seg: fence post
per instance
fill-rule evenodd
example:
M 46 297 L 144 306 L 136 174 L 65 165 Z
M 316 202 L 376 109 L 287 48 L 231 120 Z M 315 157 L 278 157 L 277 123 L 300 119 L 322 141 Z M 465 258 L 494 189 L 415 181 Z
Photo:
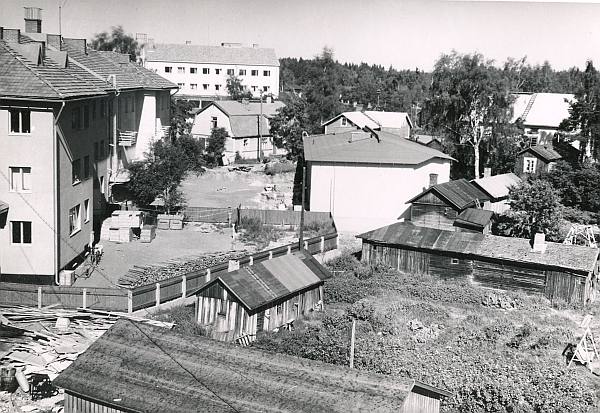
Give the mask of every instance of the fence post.
M 324 236 L 321 236 L 320 243 L 320 249 L 321 253 L 324 253 L 325 249 L 325 241 Z
M 156 283 L 155 299 L 156 303 L 155 305 L 158 306 L 160 305 L 160 283 Z
M 339 249 L 339 236 L 336 232 L 336 249 Z
M 211 280 L 211 272 L 210 268 L 207 268 L 206 273 L 206 280 L 207 282 Z
M 291 252 L 291 247 L 289 244 L 287 247 L 287 254 L 290 254 Z
M 249 264 L 247 265 L 252 265 L 254 264 L 254 260 L 252 255 L 250 255 L 249 258 Z
M 40 285 L 38 288 L 37 300 L 38 302 L 38 309 L 41 309 L 42 307 L 42 288 Z
M 133 294 L 132 290 L 128 290 L 128 313 L 132 313 L 133 311 Z
M 87 307 L 87 288 L 83 288 L 82 293 L 82 306 L 85 310 Z
M 308 251 L 308 241 L 304 241 L 304 249 Z
M 186 275 L 183 275 L 182 277 L 181 286 L 182 294 L 182 298 L 184 298 L 186 297 L 187 289 L 187 279 Z
M 273 257 L 273 252 L 271 251 L 269 251 L 269 258 L 267 259 L 271 260 Z

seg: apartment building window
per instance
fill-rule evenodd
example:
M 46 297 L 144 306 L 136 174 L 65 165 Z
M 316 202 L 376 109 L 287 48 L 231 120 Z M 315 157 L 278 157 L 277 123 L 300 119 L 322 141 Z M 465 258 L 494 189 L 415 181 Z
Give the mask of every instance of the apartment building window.
M 221 85 L 219 84 L 215 84 L 215 90 L 218 91 L 220 90 Z
M 537 164 L 537 158 L 525 157 L 523 161 L 524 168 L 523 171 L 525 173 L 535 173 Z
M 179 88 L 183 88 L 185 87 L 185 83 L 177 83 L 177 84 Z
M 31 190 L 31 167 L 9 167 L 10 177 L 10 192 L 27 192 Z
M 193 90 L 197 90 L 197 84 L 192 83 L 191 85 L 190 83 L 190 89 Z
M 32 244 L 32 225 L 31 221 L 11 221 L 12 244 Z
M 81 129 L 81 110 L 78 106 L 77 108 L 73 108 L 71 112 L 72 116 L 72 129 Z
M 208 90 L 209 85 L 207 84 L 203 84 L 203 88 L 204 90 Z
M 263 90 L 264 92 L 268 92 L 270 90 L 270 86 L 263 86 Z
M 69 217 L 70 235 L 73 235 L 81 230 L 81 224 L 80 205 L 75 206 L 69 210 Z
M 83 177 L 84 179 L 88 179 L 90 176 L 90 159 L 89 155 L 86 155 L 84 158 L 83 171 Z
M 227 72 L 226 72 L 228 76 L 233 76 L 235 72 L 234 73 L 234 69 L 227 69 Z
M 258 72 L 260 71 L 256 70 L 251 70 L 251 76 L 258 76 Z
M 79 159 L 75 159 L 77 160 L 72 161 L 72 181 L 73 185 L 77 184 L 77 183 L 81 182 L 81 160 Z
M 96 118 L 96 101 L 94 100 L 91 105 L 91 116 L 92 120 L 95 120 Z
M 246 74 L 246 70 L 244 69 L 239 69 L 239 76 L 245 76 Z
M 212 117 L 211 122 L 211 128 L 214 129 L 218 127 L 217 124 L 218 126 L 218 121 L 217 117 Z
M 256 92 L 257 90 L 257 86 L 253 85 L 254 86 L 251 86 L 252 91 Z
M 164 71 L 166 73 L 172 73 L 172 67 L 170 66 L 165 66 Z
M 270 71 L 268 70 L 264 70 L 263 72 L 263 76 L 267 77 L 270 76 Z
M 195 67 L 190 67 L 190 74 L 197 74 L 197 68 Z
M 202 71 L 203 74 L 210 74 L 210 69 L 208 68 L 203 68 Z
M 185 74 L 185 67 L 178 67 L 178 74 Z
M 18 133 L 27 134 L 31 133 L 31 124 L 30 115 L 31 111 L 26 109 L 9 109 L 10 119 L 10 129 L 11 133 Z
M 90 120 L 90 109 L 89 105 L 84 105 L 83 110 L 83 125 L 84 129 L 85 129 L 89 128 Z
M 429 185 L 430 187 L 436 185 L 437 185 L 438 181 L 438 174 L 432 173 L 430 174 L 429 175 Z
M 89 222 L 90 218 L 89 199 L 86 199 L 84 202 L 84 211 L 83 209 L 84 223 L 85 223 Z
M 215 71 L 216 74 L 219 75 L 222 69 L 218 68 L 216 68 Z

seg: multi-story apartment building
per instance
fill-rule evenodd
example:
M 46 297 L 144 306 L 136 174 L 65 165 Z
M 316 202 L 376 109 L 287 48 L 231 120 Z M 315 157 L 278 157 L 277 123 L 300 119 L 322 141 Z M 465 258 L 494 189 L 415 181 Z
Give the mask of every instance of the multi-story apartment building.
M 60 36 L 41 33 L 40 9 L 26 9 L 26 33 L 22 34 L 19 29 L 0 28 L 0 173 L 0 208 L 6 213 L 4 229 L 0 224 L 0 281 L 40 282 L 47 283 L 57 280 L 59 272 L 76 264 L 90 241 L 110 198 L 113 185 L 119 181 L 119 169 L 141 156 L 151 139 L 159 138 L 169 118 L 169 94 L 176 86 L 116 53 L 88 50 L 85 39 L 64 39 Z
M 239 44 L 223 43 L 219 46 L 164 44 L 150 45 L 144 48 L 142 58 L 145 67 L 151 70 L 178 85 L 180 90 L 178 96 L 192 100 L 203 101 L 210 101 L 225 98 L 229 95 L 226 87 L 227 79 L 232 75 L 238 77 L 247 90 L 251 91 L 254 97 L 259 97 L 262 93 L 277 97 L 279 88 L 279 62 L 273 49 L 267 48 L 259 48 L 257 44 L 252 47 L 243 47 Z

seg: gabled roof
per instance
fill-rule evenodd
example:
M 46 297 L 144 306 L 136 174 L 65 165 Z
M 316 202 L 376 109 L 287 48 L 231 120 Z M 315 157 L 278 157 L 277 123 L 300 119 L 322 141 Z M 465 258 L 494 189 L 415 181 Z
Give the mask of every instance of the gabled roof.
M 458 215 L 454 222 L 454 226 L 479 230 L 481 230 L 487 226 L 491 221 L 494 214 L 493 211 L 486 210 L 482 209 L 471 208 L 467 208 Z
M 332 275 L 307 252 L 298 251 L 238 269 L 220 276 L 210 283 L 203 286 L 198 291 L 206 289 L 217 282 L 221 284 L 240 301 L 247 311 L 253 311 L 282 299 L 294 293 L 320 284 Z
M 440 197 L 456 208 L 457 210 L 461 211 L 468 207 L 475 206 L 478 202 L 482 204 L 490 199 L 485 193 L 462 177 L 461 179 L 456 180 L 431 186 L 418 195 L 406 202 L 408 203 L 412 203 L 419 200 L 420 198 L 429 193 L 433 193 Z
M 153 48 L 146 49 L 146 61 L 157 62 L 176 62 L 199 63 L 197 64 L 207 63 L 241 65 L 276 66 L 280 66 L 274 49 L 268 48 L 230 47 L 217 46 L 195 45 L 167 44 L 158 44 Z
M 350 111 L 341 113 L 329 120 L 324 122 L 322 126 L 328 125 L 343 116 L 349 120 L 354 125 L 361 129 L 365 127 L 375 130 L 383 128 L 401 128 L 407 125 L 412 127 L 412 123 L 408 114 L 404 112 L 367 111 Z
M 209 107 L 214 105 L 222 110 L 227 116 L 256 116 L 261 114 L 261 106 L 260 102 L 252 102 L 244 103 L 233 100 L 218 100 L 220 101 L 215 101 L 198 111 L 199 114 Z M 262 104 L 262 115 L 269 117 L 275 115 L 277 110 L 285 106 L 284 102 L 276 101 L 275 102 Z
M 518 185 L 521 183 L 521 179 L 513 173 L 507 173 L 503 174 L 471 180 L 471 182 L 482 190 L 493 199 L 500 199 L 508 197 L 510 188 Z
M 296 357 L 237 346 L 195 335 L 186 335 L 164 328 L 152 326 L 121 318 L 54 380 L 53 384 L 68 392 L 121 411 L 174 413 L 203 411 L 216 413 L 245 412 L 384 412 L 401 411 L 410 391 L 428 391 L 438 398 L 452 395 L 447 392 L 410 379 L 387 376 Z
M 234 138 L 259 137 L 258 121 L 260 117 L 259 115 L 246 116 L 231 116 L 229 117 L 232 134 Z M 261 128 L 260 132 L 262 136 L 271 136 L 267 119 L 263 116 L 261 120 Z
M 441 229 L 417 226 L 409 222 L 399 222 L 364 233 L 357 236 L 365 241 L 398 246 L 427 251 L 454 252 L 470 258 L 482 257 L 505 261 L 531 264 L 543 267 L 558 268 L 576 272 L 580 274 L 586 274 L 594 270 L 600 249 L 590 247 L 550 242 L 546 242 L 546 250 L 542 253 L 532 251 L 530 240 L 521 238 L 503 237 L 486 234 L 441 230 Z
M 525 126 L 557 128 L 563 120 L 569 117 L 570 104 L 576 97 L 572 94 L 550 93 L 534 93 L 530 94 L 517 94 L 515 102 L 513 104 L 513 122 L 520 118 Z
M 381 131 L 366 132 L 358 131 L 348 131 L 339 133 L 309 136 L 303 139 L 304 154 L 305 160 L 316 162 L 352 163 L 361 164 L 418 165 L 431 160 L 436 159 L 451 161 L 452 157 L 439 151 L 422 145 L 390 133 Z
M 535 155 L 545 161 L 548 162 L 556 161 L 562 159 L 561 155 L 551 147 L 547 147 L 542 145 L 535 145 L 537 146 L 532 146 L 523 150 L 518 154 L 520 155 L 524 153 L 529 152 Z
M 415 142 L 422 144 L 426 146 L 430 145 L 431 143 L 436 141 L 440 143 L 441 143 L 441 141 L 439 137 L 431 135 L 415 135 Z

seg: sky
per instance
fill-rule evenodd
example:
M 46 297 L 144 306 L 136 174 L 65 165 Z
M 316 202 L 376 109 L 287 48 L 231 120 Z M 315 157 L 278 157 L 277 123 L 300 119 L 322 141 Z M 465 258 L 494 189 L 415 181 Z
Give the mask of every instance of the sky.
M 58 10 L 62 4 L 62 34 L 67 37 L 88 38 L 115 25 L 122 25 L 128 33 L 145 33 L 157 43 L 219 44 L 223 42 L 257 43 L 262 47 L 274 48 L 278 57 L 314 57 L 326 46 L 332 48 L 336 59 L 343 62 L 378 64 L 403 69 L 420 69 L 430 71 L 441 54 L 456 50 L 463 53 L 479 52 L 500 64 L 508 57 L 521 58 L 525 56 L 530 64 L 538 64 L 548 60 L 555 69 L 564 69 L 574 66 L 582 68 L 588 58 L 600 62 L 600 0 L 562 2 L 466 0 L 128 0 L 1 0 L 0 26 L 24 29 L 23 6 L 43 8 L 43 32 L 59 33 Z

